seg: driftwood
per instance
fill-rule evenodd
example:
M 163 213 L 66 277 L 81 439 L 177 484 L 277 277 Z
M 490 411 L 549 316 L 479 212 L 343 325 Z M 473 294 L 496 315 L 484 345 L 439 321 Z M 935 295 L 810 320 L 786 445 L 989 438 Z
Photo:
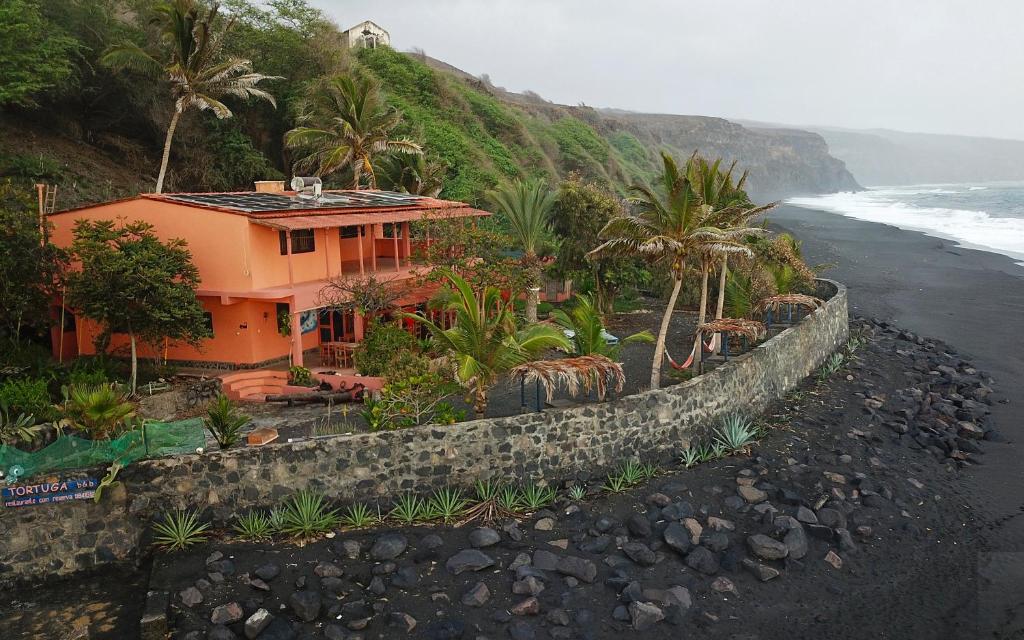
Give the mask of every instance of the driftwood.
M 357 402 L 363 399 L 364 386 L 356 384 L 352 388 L 339 391 L 321 391 L 299 394 L 270 394 L 265 397 L 265 402 L 283 402 L 290 406 L 297 404 L 313 404 L 317 403 L 326 404 L 333 402 Z

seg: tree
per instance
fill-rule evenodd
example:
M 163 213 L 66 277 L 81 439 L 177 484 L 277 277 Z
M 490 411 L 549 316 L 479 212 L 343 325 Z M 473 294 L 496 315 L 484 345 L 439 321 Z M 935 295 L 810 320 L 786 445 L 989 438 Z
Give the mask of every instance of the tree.
M 579 356 L 601 355 L 617 362 L 624 345 L 636 343 L 654 343 L 654 335 L 645 330 L 620 339 L 617 344 L 609 344 L 607 332 L 603 324 L 601 314 L 589 295 L 577 295 L 575 303 L 568 312 L 560 308 L 552 311 L 552 316 L 556 324 L 571 332 L 573 345 L 572 355 Z
M 397 154 L 385 157 L 380 161 L 376 173 L 380 186 L 387 190 L 429 197 L 436 197 L 440 194 L 448 167 L 443 162 L 428 160 L 423 154 Z
M 219 20 L 218 5 L 214 4 L 207 10 L 196 0 L 172 0 L 155 5 L 163 51 L 150 53 L 136 43 L 126 42 L 108 48 L 100 60 L 113 69 L 136 71 L 153 77 L 164 76 L 170 83 L 174 110 L 167 130 L 155 192 L 162 193 L 173 137 L 181 115 L 191 108 L 210 110 L 220 119 L 232 117 L 232 112 L 220 99 L 228 95 L 244 98 L 256 97 L 276 106 L 273 96 L 257 86 L 260 82 L 280 78 L 253 72 L 250 60 L 221 55 L 225 38 L 233 26 L 235 19 Z
M 430 267 L 421 277 L 422 282 L 447 282 L 447 272 L 453 272 L 469 282 L 472 290 L 480 290 L 487 286 L 494 286 L 505 291 L 521 291 L 528 281 L 519 261 L 507 254 L 511 239 L 494 229 L 485 221 L 479 225 L 475 219 L 456 218 L 442 212 L 431 215 L 414 224 L 413 231 L 421 242 L 417 244 L 416 258 Z
M 499 376 L 516 366 L 535 359 L 546 350 L 554 348 L 571 349 L 571 344 L 561 330 L 547 324 L 532 324 L 522 328 L 517 327 L 512 303 L 503 299 L 500 290 L 490 285 L 475 293 L 467 281 L 454 273 L 448 272 L 447 279 L 454 292 L 446 304 L 446 310 L 455 312 L 455 325 L 445 330 L 420 314 L 405 314 L 426 327 L 435 341 L 454 361 L 457 380 L 467 391 L 477 417 L 482 417 L 487 409 L 489 388 L 493 386 Z
M 587 255 L 597 256 L 622 254 L 643 257 L 665 268 L 672 279 L 673 286 L 659 329 L 651 371 L 651 389 L 657 389 L 660 384 L 661 367 L 667 334 L 684 275 L 686 260 L 699 250 L 708 250 L 721 235 L 720 230 L 706 225 L 709 209 L 702 201 L 698 190 L 691 180 L 692 155 L 681 171 L 672 155 L 662 152 L 663 169 L 658 181 L 660 193 L 648 186 L 634 185 L 630 189 L 635 195 L 630 199 L 636 211 L 622 214 L 610 220 L 599 235 L 606 241 Z
M 550 212 L 556 196 L 542 180 L 517 180 L 500 187 L 489 194 L 492 204 L 507 220 L 512 236 L 524 253 L 522 262 L 527 278 L 526 320 L 530 323 L 537 323 L 537 309 L 539 301 L 539 291 L 543 274 L 538 252 L 549 231 Z
M 202 308 L 196 296 L 199 275 L 184 241 L 177 239 L 164 243 L 155 236 L 152 225 L 142 222 L 116 224 L 107 220 L 94 221 L 80 220 L 75 224 L 71 252 L 82 268 L 67 275 L 69 303 L 82 315 L 100 324 L 105 334 L 124 333 L 129 336 L 131 351 L 131 372 L 130 389 L 134 392 L 137 379 L 137 341 L 156 343 L 166 338 L 198 346 L 202 338 L 209 336 Z
M 688 162 L 687 169 L 690 180 L 702 200 L 705 210 L 705 224 L 711 232 L 703 235 L 697 251 L 701 262 L 702 281 L 698 325 L 703 324 L 707 316 L 708 288 L 709 275 L 715 263 L 720 261 L 718 295 L 715 318 L 720 320 L 724 310 L 725 294 L 729 256 L 733 254 L 752 256 L 752 252 L 744 241 L 747 237 L 760 235 L 764 229 L 748 227 L 749 220 L 773 207 L 775 203 L 760 207 L 753 205 L 743 188 L 747 177 L 746 173 L 742 174 L 738 182 L 733 182 L 734 162 L 727 170 L 723 170 L 721 158 L 711 162 L 695 153 Z M 700 345 L 701 335 L 698 331 L 695 340 L 694 352 L 698 363 L 703 356 L 703 351 Z
M 49 325 L 48 307 L 56 292 L 56 284 L 66 263 L 66 254 L 50 243 L 44 236 L 45 228 L 41 228 L 38 212 L 31 199 L 21 194 L 8 181 L 0 186 L 0 301 L 0 331 L 10 339 L 12 351 L 16 350 L 26 328 L 43 329 Z
M 74 67 L 72 59 L 78 48 L 78 43 L 44 18 L 40 11 L 39 3 L 34 0 L 4 0 L 0 5 L 0 96 L 0 106 L 11 104 L 35 106 L 34 96 L 60 84 L 70 76 Z
M 615 299 L 622 287 L 628 282 L 635 281 L 636 261 L 632 258 L 609 254 L 597 256 L 587 256 L 591 251 L 601 244 L 599 234 L 608 221 L 623 214 L 622 204 L 618 198 L 596 184 L 583 181 L 578 174 L 573 174 L 559 185 L 551 215 L 551 229 L 558 238 L 557 260 L 556 266 L 565 275 L 585 273 L 592 279 L 596 306 L 603 313 L 613 312 Z
M 392 134 L 401 121 L 401 115 L 396 108 L 384 106 L 377 83 L 369 77 L 336 76 L 313 84 L 305 99 L 299 105 L 299 126 L 285 133 L 285 145 L 304 154 L 295 163 L 298 168 L 312 170 L 317 176 L 326 176 L 344 169 L 351 171 L 350 189 L 360 189 L 365 175 L 372 190 L 378 187 L 373 161 L 378 155 L 386 153 L 419 155 L 423 153 L 420 145 L 407 138 L 392 138 Z

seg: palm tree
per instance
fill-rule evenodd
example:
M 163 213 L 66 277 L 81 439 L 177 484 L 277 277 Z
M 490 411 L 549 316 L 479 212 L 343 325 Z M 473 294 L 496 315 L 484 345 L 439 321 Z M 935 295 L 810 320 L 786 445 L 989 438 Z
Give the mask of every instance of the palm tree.
M 571 345 L 567 337 L 557 328 L 544 324 L 534 324 L 518 329 L 511 301 L 504 300 L 498 288 L 489 286 L 475 293 L 465 279 L 449 271 L 444 275 L 454 291 L 445 304 L 446 310 L 455 312 L 455 323 L 450 329 L 444 329 L 422 315 L 404 314 L 427 327 L 437 345 L 449 353 L 455 364 L 456 378 L 467 391 L 477 417 L 482 417 L 487 408 L 489 388 L 494 385 L 498 377 L 516 366 L 535 359 L 546 350 L 554 348 L 570 349 Z
M 305 153 L 296 162 L 297 167 L 310 170 L 320 177 L 345 169 L 351 170 L 352 176 L 351 188 L 360 189 L 365 174 L 371 189 L 377 189 L 377 181 L 373 161 L 375 157 L 386 153 L 420 155 L 424 152 L 419 144 L 406 138 L 392 139 L 392 134 L 401 121 L 401 115 L 396 108 L 384 106 L 377 83 L 369 77 L 352 78 L 344 75 L 323 80 L 312 87 L 299 108 L 298 126 L 285 134 L 285 145 Z
M 528 276 L 528 283 L 526 305 L 526 318 L 529 323 L 537 323 L 537 311 L 542 273 L 537 253 L 549 228 L 551 210 L 555 201 L 556 194 L 541 180 L 517 180 L 492 191 L 489 195 L 494 207 L 505 215 L 510 225 L 512 234 L 524 253 L 523 260 Z
M 114 69 L 140 72 L 154 77 L 163 76 L 170 81 L 174 110 L 167 130 L 155 192 L 162 193 L 173 137 L 180 118 L 188 109 L 210 110 L 220 119 L 232 117 L 232 111 L 220 100 L 225 96 L 264 99 L 276 107 L 273 95 L 256 86 L 263 81 L 281 78 L 253 72 L 251 61 L 239 58 L 220 59 L 224 38 L 234 25 L 233 17 L 225 23 L 218 19 L 218 4 L 213 4 L 206 12 L 196 0 L 174 0 L 157 4 L 154 9 L 157 15 L 154 21 L 159 24 L 161 39 L 167 53 L 151 53 L 134 43 L 126 42 L 107 48 L 101 59 L 104 64 Z
M 375 172 L 378 178 L 379 185 L 384 189 L 397 192 L 429 197 L 437 197 L 443 189 L 443 182 L 448 170 L 448 166 L 442 162 L 429 160 L 422 154 L 395 154 L 384 158 L 379 162 Z
M 735 162 L 726 170 L 721 169 L 721 159 L 710 162 L 695 153 L 688 165 L 688 174 L 704 205 L 706 213 L 705 224 L 711 232 L 706 234 L 698 249 L 701 260 L 702 282 L 698 324 L 704 324 L 707 315 L 708 287 L 709 274 L 714 263 L 720 260 L 718 293 L 715 319 L 721 319 L 724 311 L 725 291 L 729 256 L 733 254 L 752 256 L 752 251 L 743 243 L 746 238 L 762 234 L 765 230 L 748 226 L 749 220 L 775 206 L 775 202 L 764 206 L 754 206 L 743 188 L 748 175 L 745 171 L 737 182 L 733 181 Z M 698 363 L 704 352 L 698 347 L 700 338 L 699 332 L 695 340 L 695 355 Z
M 562 309 L 552 310 L 553 321 L 565 330 L 572 332 L 573 349 L 571 353 L 574 356 L 584 356 L 601 355 L 617 362 L 624 346 L 628 344 L 654 342 L 655 338 L 649 331 L 645 330 L 620 339 L 617 344 L 609 344 L 601 314 L 590 295 L 577 294 L 575 303 L 568 312 Z
M 617 254 L 634 255 L 644 257 L 665 268 L 674 284 L 659 328 L 651 370 L 650 388 L 655 390 L 659 387 L 665 343 L 672 315 L 682 284 L 687 258 L 717 230 L 704 227 L 707 211 L 691 179 L 688 166 L 693 160 L 692 156 L 681 171 L 672 155 L 662 152 L 663 170 L 658 182 L 662 193 L 656 193 L 650 186 L 632 185 L 634 211 L 613 217 L 599 234 L 605 241 L 587 255 Z

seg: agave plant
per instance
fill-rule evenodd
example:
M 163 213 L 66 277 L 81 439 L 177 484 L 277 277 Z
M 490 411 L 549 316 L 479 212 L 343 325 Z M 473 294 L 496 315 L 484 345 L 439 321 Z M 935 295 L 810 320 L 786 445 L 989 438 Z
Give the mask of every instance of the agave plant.
M 516 487 L 512 485 L 506 485 L 499 493 L 497 497 L 498 506 L 510 513 L 518 513 L 523 507 L 523 497 L 521 491 Z
M 411 493 L 407 493 L 397 498 L 389 515 L 394 519 L 403 524 L 410 525 L 421 520 L 425 519 L 427 507 L 426 501 Z
M 551 487 L 538 485 L 531 483 L 524 486 L 521 493 L 525 507 L 531 511 L 536 511 L 545 507 L 554 502 L 556 495 L 555 490 Z
M 468 502 L 464 497 L 461 490 L 448 487 L 435 491 L 428 502 L 427 512 L 432 519 L 439 519 L 448 524 L 465 513 Z
M 345 515 L 341 517 L 341 522 L 347 526 L 354 528 L 364 528 L 374 524 L 378 518 L 370 508 L 364 503 L 355 503 L 348 508 Z
M 845 355 L 840 352 L 835 352 L 829 356 L 819 370 L 818 375 L 818 380 L 823 381 L 829 378 L 841 369 L 845 361 Z
M 269 539 L 274 530 L 272 520 L 270 515 L 262 511 L 254 510 L 240 517 L 234 527 L 234 531 L 242 538 L 251 541 L 259 541 Z
M 169 551 L 181 550 L 207 540 L 206 532 L 209 528 L 209 523 L 200 523 L 198 511 L 189 511 L 177 510 L 164 514 L 162 521 L 155 523 L 153 527 L 155 534 L 154 541 L 160 547 Z
M 739 414 L 734 414 L 726 417 L 715 433 L 715 444 L 721 445 L 726 453 L 737 453 L 747 450 L 752 442 L 757 438 L 757 430 L 750 419 Z
M 321 533 L 329 532 L 340 524 L 341 520 L 336 510 L 329 510 L 324 495 L 308 490 L 302 490 L 282 505 L 281 522 L 279 529 L 283 533 L 296 536 L 300 538 L 308 538 Z
M 568 490 L 567 494 L 570 500 L 574 502 L 581 502 L 586 496 L 586 487 L 578 484 L 573 484 Z
M 680 460 L 685 468 L 691 468 L 702 462 L 699 446 L 696 446 L 691 443 L 691 445 L 684 448 L 681 454 Z

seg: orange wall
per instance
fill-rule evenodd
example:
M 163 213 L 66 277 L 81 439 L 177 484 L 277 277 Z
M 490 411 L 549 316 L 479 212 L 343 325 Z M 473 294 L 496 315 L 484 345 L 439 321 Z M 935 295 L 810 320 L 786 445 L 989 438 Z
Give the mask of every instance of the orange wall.
M 73 224 L 79 219 L 98 220 L 117 220 L 122 217 L 130 221 L 144 221 L 154 225 L 157 236 L 164 240 L 180 238 L 186 241 L 201 276 L 201 289 L 223 291 L 243 291 L 252 288 L 250 273 L 252 257 L 247 241 L 248 219 L 244 216 L 190 207 L 143 198 L 138 198 L 50 216 L 50 220 L 54 225 L 53 240 L 58 246 L 67 247 L 71 244 Z
M 198 349 L 185 344 L 170 344 L 166 351 L 166 357 L 171 360 L 192 360 L 210 362 L 225 362 L 251 364 L 288 356 L 291 351 L 291 336 L 281 336 L 277 330 L 276 307 L 273 302 L 247 301 L 223 306 L 217 298 L 201 297 L 200 301 L 203 307 L 212 314 L 214 337 L 203 341 Z M 78 317 L 78 334 L 65 334 L 65 349 L 70 349 L 70 341 L 77 339 L 82 355 L 94 355 L 96 351 L 92 343 L 101 330 L 98 324 Z M 111 341 L 110 351 L 119 356 L 129 354 L 129 341 L 127 335 L 115 334 Z M 139 344 L 139 358 L 164 357 L 164 351 L 161 345 L 155 347 Z M 302 336 L 304 350 L 316 347 L 318 343 L 317 333 L 313 331 Z

